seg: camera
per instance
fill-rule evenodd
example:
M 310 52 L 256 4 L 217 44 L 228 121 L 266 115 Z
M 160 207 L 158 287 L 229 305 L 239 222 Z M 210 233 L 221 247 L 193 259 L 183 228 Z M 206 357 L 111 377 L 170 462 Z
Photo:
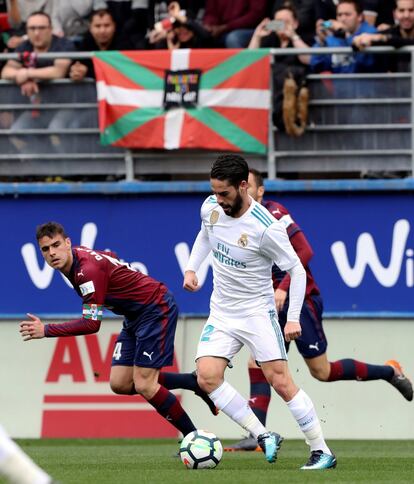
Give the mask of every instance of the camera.
M 285 26 L 285 22 L 282 20 L 271 20 L 265 25 L 266 30 L 270 31 L 279 32 L 284 30 Z

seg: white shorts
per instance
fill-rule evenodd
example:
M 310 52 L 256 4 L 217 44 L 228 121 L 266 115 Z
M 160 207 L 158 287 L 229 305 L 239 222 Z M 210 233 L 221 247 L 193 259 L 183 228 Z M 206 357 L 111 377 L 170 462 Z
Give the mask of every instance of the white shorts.
M 275 360 L 287 360 L 287 354 L 285 348 L 284 339 L 274 310 L 269 310 L 247 317 L 237 319 L 211 314 L 204 326 L 198 345 L 196 359 L 205 356 L 210 356 L 223 357 L 230 361 L 239 352 L 243 345 L 247 345 L 254 359 L 259 363 Z

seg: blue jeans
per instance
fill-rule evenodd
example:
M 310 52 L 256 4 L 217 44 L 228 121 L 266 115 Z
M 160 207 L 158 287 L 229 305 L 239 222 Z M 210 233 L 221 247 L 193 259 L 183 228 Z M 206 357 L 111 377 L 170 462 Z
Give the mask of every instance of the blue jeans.
M 226 48 L 243 48 L 247 47 L 254 32 L 254 29 L 239 29 L 230 32 L 224 36 L 224 43 Z

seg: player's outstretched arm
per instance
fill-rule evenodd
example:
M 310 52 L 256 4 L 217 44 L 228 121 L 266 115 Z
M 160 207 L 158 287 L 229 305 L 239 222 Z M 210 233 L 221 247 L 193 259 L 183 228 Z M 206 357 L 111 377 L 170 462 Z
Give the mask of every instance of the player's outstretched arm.
M 33 339 L 40 339 L 45 337 L 44 325 L 38 317 L 28 312 L 27 315 L 30 319 L 30 321 L 28 320 L 22 321 L 20 324 L 20 330 L 19 330 L 24 341 L 27 341 Z
M 183 288 L 191 292 L 199 291 L 200 287 L 198 284 L 198 280 L 197 276 L 195 272 L 190 270 L 187 270 L 184 275 L 184 277 Z

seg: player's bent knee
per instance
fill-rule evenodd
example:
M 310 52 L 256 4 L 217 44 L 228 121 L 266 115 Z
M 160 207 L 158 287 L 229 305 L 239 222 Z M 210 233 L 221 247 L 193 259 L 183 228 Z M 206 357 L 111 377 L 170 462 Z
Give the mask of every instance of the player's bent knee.
M 322 367 L 312 368 L 311 366 L 309 369 L 312 376 L 319 381 L 324 382 L 328 381 L 329 377 L 329 369 L 326 369 Z
M 159 387 L 157 381 L 153 381 L 152 379 L 148 379 L 144 378 L 143 379 L 135 378 L 134 381 L 134 389 L 136 393 L 142 396 L 147 400 L 151 399 L 157 392 Z
M 329 378 L 331 370 L 331 365 L 327 358 L 326 353 L 321 355 L 314 358 L 305 358 L 305 361 L 308 367 L 310 373 L 313 377 L 319 381 L 324 382 L 329 381 Z
M 197 376 L 197 378 L 198 384 L 203 391 L 207 393 L 210 393 L 220 386 L 222 382 L 222 380 L 218 375 L 208 374 L 204 374 L 199 372 Z
M 129 384 L 127 384 L 120 382 L 114 381 L 110 381 L 110 387 L 113 392 L 117 394 L 127 394 L 129 395 L 135 393 L 133 390 L 133 385 L 131 381 Z

